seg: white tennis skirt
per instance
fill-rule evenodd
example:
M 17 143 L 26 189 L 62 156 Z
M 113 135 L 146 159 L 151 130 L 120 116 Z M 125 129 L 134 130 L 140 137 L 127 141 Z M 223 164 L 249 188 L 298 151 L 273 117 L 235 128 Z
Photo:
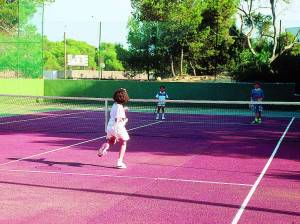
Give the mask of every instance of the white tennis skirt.
M 119 140 L 122 140 L 126 141 L 130 139 L 128 132 L 125 127 L 126 122 L 115 122 L 114 120 L 110 120 L 108 123 L 106 132 L 107 134 L 107 139 L 109 139 L 113 137 L 116 138 L 117 142 Z

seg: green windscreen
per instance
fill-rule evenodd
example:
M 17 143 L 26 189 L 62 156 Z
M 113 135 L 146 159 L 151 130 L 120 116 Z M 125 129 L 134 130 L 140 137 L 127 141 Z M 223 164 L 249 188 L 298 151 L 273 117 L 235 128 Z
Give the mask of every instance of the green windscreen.
M 37 78 L 42 77 L 43 69 L 43 14 L 44 8 L 41 0 L 0 0 L 0 78 Z

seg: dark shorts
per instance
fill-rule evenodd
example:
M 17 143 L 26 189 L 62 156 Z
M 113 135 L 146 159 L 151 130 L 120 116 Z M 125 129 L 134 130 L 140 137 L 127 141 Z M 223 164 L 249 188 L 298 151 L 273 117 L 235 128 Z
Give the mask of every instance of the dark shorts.
M 253 106 L 253 112 L 256 113 L 261 113 L 263 110 L 263 106 L 258 104 L 254 105 Z

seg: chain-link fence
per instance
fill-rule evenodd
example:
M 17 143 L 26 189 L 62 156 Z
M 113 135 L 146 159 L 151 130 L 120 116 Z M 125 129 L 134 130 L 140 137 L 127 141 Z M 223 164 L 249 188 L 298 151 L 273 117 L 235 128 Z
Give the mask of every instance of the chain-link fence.
M 37 78 L 42 77 L 43 71 L 43 25 L 44 5 L 38 0 L 0 0 L 0 78 Z

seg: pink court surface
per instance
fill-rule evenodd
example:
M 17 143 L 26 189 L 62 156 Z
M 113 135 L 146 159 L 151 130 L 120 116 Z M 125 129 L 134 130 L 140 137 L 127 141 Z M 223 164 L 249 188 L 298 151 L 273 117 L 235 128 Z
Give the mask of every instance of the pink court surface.
M 172 124 L 171 132 L 178 133 L 178 137 L 167 137 L 165 132 L 162 136 L 148 134 L 164 122 L 152 120 L 142 126 L 132 115 L 128 128 L 131 135 L 125 160 L 128 169 L 120 170 L 114 168 L 118 155 L 118 147 L 113 148 L 105 157 L 97 158 L 97 150 L 105 139 L 103 127 L 94 127 L 96 131 L 89 132 L 90 125 L 96 125 L 98 121 L 87 124 L 88 117 L 72 119 L 73 127 L 65 127 L 63 122 L 54 117 L 42 117 L 36 118 L 20 116 L 19 120 L 0 119 L 0 211 L 0 224 L 25 224 L 107 223 L 116 224 L 127 223 L 131 224 L 138 223 L 203 223 L 208 224 L 219 223 L 269 223 L 300 224 L 300 120 L 296 118 L 267 118 L 262 125 L 256 126 L 242 120 L 243 125 L 229 124 L 207 125 L 203 128 L 195 127 L 191 124 L 183 131 L 187 134 L 180 138 L 183 126 Z M 49 130 L 39 131 L 39 127 L 45 127 L 45 122 L 52 125 L 58 122 L 62 131 Z M 76 132 L 80 125 L 86 125 L 86 130 Z M 19 127 L 11 130 L 5 128 L 9 124 Z M 194 138 L 189 138 L 187 129 L 193 134 Z

